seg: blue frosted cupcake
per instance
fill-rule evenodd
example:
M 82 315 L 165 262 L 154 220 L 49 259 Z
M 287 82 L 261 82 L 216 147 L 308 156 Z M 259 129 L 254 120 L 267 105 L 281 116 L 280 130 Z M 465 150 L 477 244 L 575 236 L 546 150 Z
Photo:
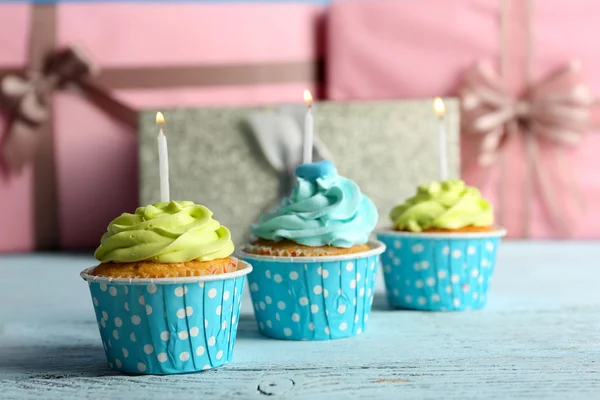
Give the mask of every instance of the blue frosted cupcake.
M 436 182 L 419 187 L 416 195 L 393 209 L 389 215 L 394 225 L 392 229 L 377 231 L 377 238 L 387 245 L 387 252 L 381 256 L 389 304 L 393 307 L 437 311 L 479 309 L 486 304 L 490 281 L 494 271 L 497 249 L 506 230 L 494 226 L 493 206 L 482 197 L 478 189 L 468 186 L 461 180 L 452 180 L 444 182 Z
M 374 294 L 375 273 L 379 263 L 379 256 L 386 247 L 380 242 L 369 242 L 369 236 L 377 223 L 378 213 L 372 201 L 362 193 L 356 183 L 339 175 L 331 162 L 324 162 L 302 165 L 296 169 L 297 183 L 290 197 L 285 199 L 276 211 L 263 215 L 257 224 L 252 225 L 252 232 L 258 239 L 245 247 L 239 257 L 252 264 L 254 272 L 248 276 L 256 317 L 260 332 L 269 337 L 292 340 L 324 340 L 348 337 L 359 334 L 365 330 Z
M 232 359 L 245 277 L 253 268 L 247 263 L 230 257 L 234 250 L 229 231 L 212 218 L 212 212 L 205 207 L 191 202 L 176 202 L 172 201 L 138 208 L 134 214 L 125 213 L 111 222 L 95 254 L 101 265 L 81 272 L 82 278 L 88 282 L 104 350 L 110 367 L 121 372 L 139 374 L 169 374 L 193 372 L 218 367 Z

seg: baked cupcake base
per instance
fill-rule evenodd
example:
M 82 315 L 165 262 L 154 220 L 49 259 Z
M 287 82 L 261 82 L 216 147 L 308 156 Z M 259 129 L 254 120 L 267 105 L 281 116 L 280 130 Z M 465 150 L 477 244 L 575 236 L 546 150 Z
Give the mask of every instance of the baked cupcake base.
M 233 272 L 237 269 L 237 263 L 235 259 L 231 257 L 221 259 L 217 259 L 209 261 L 198 261 L 194 260 L 180 263 L 163 263 L 147 261 L 143 261 L 128 263 L 104 263 L 99 265 L 93 269 L 90 275 L 96 276 L 118 278 L 173 278 L 212 275 Z
M 450 234 L 455 233 L 461 233 L 484 232 L 494 232 L 497 228 L 493 226 L 469 226 L 456 229 L 452 229 L 432 228 L 426 229 L 419 233 L 446 233 Z M 411 231 L 407 231 L 398 229 L 394 230 L 401 232 L 413 233 Z
M 273 256 L 290 257 L 311 257 L 334 256 L 359 253 L 371 250 L 369 244 L 358 245 L 348 248 L 343 248 L 331 246 L 306 246 L 298 244 L 290 240 L 283 240 L 278 242 L 267 240 L 258 240 L 245 246 L 244 251 L 252 254 Z

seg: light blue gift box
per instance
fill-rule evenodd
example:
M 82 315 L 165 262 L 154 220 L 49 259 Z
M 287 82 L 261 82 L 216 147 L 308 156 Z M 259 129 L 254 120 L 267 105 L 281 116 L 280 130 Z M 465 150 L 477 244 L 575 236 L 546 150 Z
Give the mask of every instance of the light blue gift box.
M 379 256 L 386 248 L 381 242 L 373 242 L 369 251 L 338 256 L 310 257 L 295 257 L 263 256 L 242 252 L 238 256 L 253 265 L 253 271 L 248 276 L 256 319 L 261 333 L 272 338 L 291 340 L 328 340 L 355 336 L 365 331 L 373 299 L 376 272 L 379 265 Z
M 391 307 L 435 311 L 452 311 L 482 308 L 486 304 L 490 281 L 494 271 L 497 251 L 501 238 L 506 232 L 502 228 L 491 232 L 463 233 L 419 233 L 388 231 L 376 231 L 377 238 L 387 245 L 387 251 L 381 256 L 388 299 Z
M 141 374 L 170 374 L 194 372 L 218 367 L 231 360 L 236 336 L 245 277 L 253 268 L 243 261 L 238 261 L 238 270 L 231 273 L 181 278 L 137 279 L 97 277 L 90 274 L 91 268 L 81 272 L 82 278 L 88 282 L 104 349 L 110 367 L 124 373 Z

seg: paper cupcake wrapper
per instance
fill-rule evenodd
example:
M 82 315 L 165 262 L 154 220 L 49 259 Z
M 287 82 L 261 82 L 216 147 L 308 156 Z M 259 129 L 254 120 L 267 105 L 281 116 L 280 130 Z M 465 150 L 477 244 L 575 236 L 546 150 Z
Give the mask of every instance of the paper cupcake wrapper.
M 240 252 L 239 257 L 252 264 L 253 270 L 248 277 L 257 322 L 260 333 L 273 338 L 291 340 L 326 340 L 343 338 L 357 335 L 365 331 L 373 299 L 376 272 L 379 265 L 379 256 L 386 248 L 381 242 L 372 242 L 370 251 L 339 256 L 321 257 L 282 257 L 262 256 Z
M 387 245 L 387 251 L 381 256 L 388 299 L 391 307 L 437 311 L 480 309 L 486 304 L 488 291 L 495 266 L 497 249 L 506 231 L 499 229 L 493 232 L 444 234 L 412 233 L 385 231 L 376 232 L 377 238 Z
M 170 374 L 194 372 L 218 367 L 231 360 L 235 343 L 245 275 L 253 269 L 250 265 L 238 260 L 238 270 L 227 274 L 180 278 L 146 279 L 107 278 L 89 275 L 90 269 L 83 271 L 81 277 L 88 282 L 104 349 L 110 367 L 124 373 L 143 374 Z

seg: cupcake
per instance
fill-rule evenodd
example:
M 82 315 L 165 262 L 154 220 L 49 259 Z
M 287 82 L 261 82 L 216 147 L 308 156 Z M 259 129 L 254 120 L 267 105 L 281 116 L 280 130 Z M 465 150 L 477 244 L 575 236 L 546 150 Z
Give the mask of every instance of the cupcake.
M 253 267 L 230 256 L 234 250 L 229 230 L 212 218 L 212 212 L 204 206 L 187 201 L 170 201 L 138 208 L 134 214 L 124 213 L 110 223 L 95 254 L 100 264 L 81 273 L 82 278 L 88 282 L 103 345 L 110 367 L 125 373 L 150 374 L 168 374 L 194 372 L 223 365 L 231 359 L 237 331 L 237 326 L 245 276 Z
M 416 195 L 393 209 L 390 214 L 393 225 L 391 229 L 377 231 L 377 238 L 387 245 L 388 251 L 381 256 L 389 304 L 393 307 L 436 311 L 478 309 L 486 304 L 490 281 L 494 271 L 497 249 L 505 230 L 494 226 L 493 206 L 482 197 L 478 189 L 468 186 L 459 179 L 419 186 Z
M 239 256 L 253 265 L 253 272 L 248 276 L 255 313 L 260 332 L 269 337 L 292 340 L 324 340 L 348 337 L 359 334 L 365 330 L 374 294 L 375 274 L 379 261 L 379 256 L 385 249 L 384 244 L 374 241 L 369 243 L 369 237 L 378 220 L 378 213 L 372 201 L 362 193 L 355 182 L 339 175 L 331 161 L 301 165 L 296 170 L 297 182 L 290 197 L 285 199 L 277 210 L 264 215 L 251 228 L 256 240 L 244 247 Z

